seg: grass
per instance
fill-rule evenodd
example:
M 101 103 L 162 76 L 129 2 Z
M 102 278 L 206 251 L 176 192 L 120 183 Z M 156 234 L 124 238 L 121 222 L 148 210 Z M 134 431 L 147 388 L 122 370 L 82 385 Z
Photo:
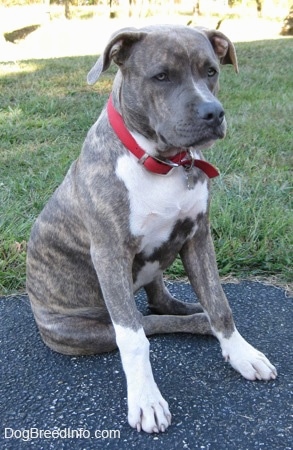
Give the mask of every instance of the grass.
M 292 58 L 292 41 L 288 39 L 237 44 L 241 72 L 237 77 L 229 66 L 222 69 L 220 98 L 226 109 L 229 131 L 225 140 L 218 143 L 206 153 L 207 158 L 220 168 L 222 176 L 212 182 L 213 200 L 211 210 L 211 221 L 220 272 L 222 276 L 230 274 L 238 277 L 275 275 L 280 281 L 292 282 L 292 194 L 290 190 L 292 161 L 292 80 L 289 63 Z M 71 163 L 78 155 L 87 130 L 97 117 L 110 91 L 114 69 L 107 72 L 96 86 L 95 91 L 86 85 L 85 76 L 94 61 L 95 57 L 79 57 L 47 60 L 27 61 L 16 64 L 0 64 L 1 85 L 0 98 L 0 291 L 2 295 L 25 290 L 25 265 L 26 245 L 33 222 L 54 190 L 59 185 Z M 182 276 L 182 266 L 177 260 L 168 274 L 172 276 Z

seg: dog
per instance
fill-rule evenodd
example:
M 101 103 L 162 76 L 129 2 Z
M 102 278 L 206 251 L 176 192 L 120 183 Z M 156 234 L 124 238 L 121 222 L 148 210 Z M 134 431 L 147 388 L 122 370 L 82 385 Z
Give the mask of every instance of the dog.
M 96 122 L 88 132 L 80 156 L 71 166 L 64 180 L 42 211 L 33 227 L 28 245 L 27 268 L 27 288 L 36 322 L 43 340 L 54 351 L 72 355 L 84 355 L 111 351 L 118 347 L 127 381 L 128 421 L 132 427 L 150 433 L 164 432 L 171 423 L 171 413 L 154 380 L 149 358 L 149 341 L 146 336 L 161 333 L 183 332 L 214 335 L 219 341 L 224 358 L 248 380 L 268 380 L 277 378 L 277 371 L 265 356 L 249 344 L 237 331 L 229 305 L 220 283 L 209 223 L 209 180 L 218 174 L 218 170 L 204 159 L 202 150 L 208 148 L 218 139 L 224 138 L 226 131 L 225 112 L 217 97 L 220 64 L 231 64 L 238 71 L 236 52 L 230 40 L 222 32 L 205 29 L 163 25 L 140 28 L 123 28 L 112 36 L 104 51 L 88 74 L 88 83 L 93 85 L 113 61 L 118 67 L 109 101 Z M 178 254 L 200 303 L 186 303 L 173 297 L 164 285 L 163 273 L 172 263 Z M 133 294 L 141 288 L 145 289 L 151 314 L 144 316 L 137 310 Z

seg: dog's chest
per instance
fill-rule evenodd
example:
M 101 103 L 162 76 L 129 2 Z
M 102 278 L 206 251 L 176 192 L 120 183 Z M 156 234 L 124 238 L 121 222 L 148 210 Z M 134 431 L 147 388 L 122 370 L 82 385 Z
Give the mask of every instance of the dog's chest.
M 177 241 L 179 236 L 182 242 L 193 235 L 196 231 L 198 215 L 206 212 L 208 201 L 208 184 L 206 180 L 197 182 L 192 190 L 188 190 L 185 175 L 183 168 L 177 168 L 167 175 L 157 175 L 149 172 L 139 164 L 136 158 L 129 154 L 121 157 L 117 160 L 116 174 L 124 183 L 128 191 L 130 210 L 129 224 L 131 233 L 135 236 L 141 238 L 139 252 L 147 259 L 156 251 L 168 242 L 172 247 L 172 240 Z

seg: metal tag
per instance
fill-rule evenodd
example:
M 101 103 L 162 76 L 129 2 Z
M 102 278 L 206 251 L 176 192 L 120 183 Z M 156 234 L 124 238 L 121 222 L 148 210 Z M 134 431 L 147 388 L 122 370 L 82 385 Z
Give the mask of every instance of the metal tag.
M 189 166 L 184 168 L 186 176 L 188 190 L 192 190 L 195 186 L 195 182 L 194 171 L 193 172 L 194 166 L 194 156 L 190 149 L 188 152 L 191 160 L 191 162 Z
M 188 190 L 192 190 L 195 186 L 195 179 L 194 175 L 193 166 L 185 170 L 187 185 Z

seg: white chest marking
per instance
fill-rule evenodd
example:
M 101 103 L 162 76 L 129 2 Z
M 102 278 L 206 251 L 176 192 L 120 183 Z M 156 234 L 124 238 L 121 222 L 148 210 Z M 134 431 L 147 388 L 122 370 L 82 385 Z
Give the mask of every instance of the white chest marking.
M 120 156 L 117 162 L 116 170 L 116 174 L 124 183 L 129 192 L 130 210 L 130 228 L 133 235 L 137 236 L 141 236 L 142 239 L 140 251 L 144 251 L 145 255 L 150 255 L 154 248 L 159 247 L 162 243 L 167 241 L 173 229 L 176 222 L 188 218 L 195 220 L 199 213 L 206 213 L 208 200 L 208 190 L 207 181 L 202 182 L 198 182 L 193 190 L 187 190 L 186 181 L 184 170 L 182 167 L 175 169 L 168 174 L 163 176 L 154 174 L 148 171 L 138 163 L 138 160 L 131 154 Z
M 159 272 L 160 268 L 159 261 L 154 261 L 156 262 L 147 262 L 142 268 L 138 274 L 138 275 L 133 287 L 134 292 L 135 292 L 141 287 L 150 283 L 155 277 L 155 275 Z

